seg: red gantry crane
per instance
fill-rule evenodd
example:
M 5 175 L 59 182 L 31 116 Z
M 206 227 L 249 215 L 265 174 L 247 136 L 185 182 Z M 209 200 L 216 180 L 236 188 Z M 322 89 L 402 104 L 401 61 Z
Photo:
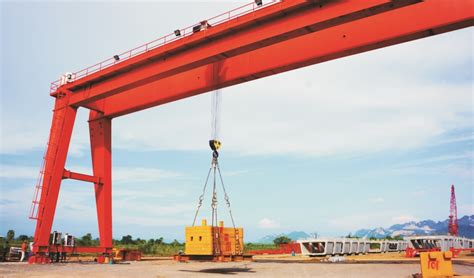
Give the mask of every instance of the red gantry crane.
M 450 206 L 450 211 L 448 229 L 448 234 L 454 236 L 458 236 L 458 226 L 457 209 L 455 192 L 455 188 L 454 185 L 451 185 L 451 189 Z
M 111 141 L 112 119 L 159 105 L 260 78 L 327 61 L 467 27 L 474 26 L 474 0 L 276 0 L 266 1 L 256 0 L 251 3 L 183 29 L 177 29 L 168 35 L 77 72 L 66 74 L 62 79 L 52 83 L 50 94 L 55 100 L 51 130 L 33 201 L 30 217 L 36 220 L 33 251 L 30 263 L 49 262 L 47 252 L 90 252 L 110 254 L 112 247 L 112 214 Z M 50 246 L 49 240 L 62 179 L 74 179 L 92 183 L 94 187 L 98 219 L 100 247 L 82 247 Z M 93 172 L 92 176 L 78 173 L 64 169 L 78 108 L 90 109 L 89 126 Z

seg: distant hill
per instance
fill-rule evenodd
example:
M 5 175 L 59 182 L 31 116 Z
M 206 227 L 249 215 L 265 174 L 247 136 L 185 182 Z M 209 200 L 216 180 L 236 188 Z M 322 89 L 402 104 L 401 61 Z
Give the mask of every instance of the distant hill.
M 432 220 L 425 220 L 418 222 L 409 222 L 402 224 L 395 224 L 388 228 L 384 228 L 380 227 L 372 229 L 363 229 L 356 231 L 353 235 L 355 236 L 368 238 L 372 237 L 381 238 L 388 236 L 394 237 L 399 235 L 402 236 L 425 235 L 447 234 L 448 228 L 448 219 L 436 222 Z M 458 218 L 459 235 L 470 238 L 474 238 L 474 215 L 468 216 L 466 215 L 459 219 Z
M 413 221 L 402 224 L 396 224 L 386 228 L 381 227 L 370 229 L 361 229 L 352 234 L 353 236 L 369 238 L 371 237 L 380 238 L 384 238 L 387 236 L 395 237 L 396 236 L 430 235 L 446 235 L 448 230 L 448 219 L 442 221 L 425 220 L 417 222 Z M 474 238 L 474 215 L 467 216 L 467 215 L 458 219 L 459 233 L 462 236 L 469 238 Z M 305 232 L 301 231 L 292 231 L 294 232 L 268 235 L 258 240 L 258 243 L 273 243 L 274 238 L 281 236 L 286 236 L 294 240 L 310 238 L 311 236 Z
M 284 233 L 278 234 L 268 235 L 258 240 L 258 243 L 273 243 L 273 240 L 278 237 L 281 236 L 286 236 L 291 239 L 295 241 L 299 239 L 302 239 L 310 237 L 310 235 L 302 231 L 295 231 L 288 233 Z

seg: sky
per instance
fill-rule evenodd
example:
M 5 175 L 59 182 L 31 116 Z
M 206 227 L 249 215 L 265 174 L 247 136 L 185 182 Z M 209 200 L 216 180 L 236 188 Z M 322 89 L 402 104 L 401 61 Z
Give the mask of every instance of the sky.
M 220 164 L 237 226 L 244 227 L 246 240 L 254 241 L 266 235 L 294 231 L 316 232 L 322 236 L 341 236 L 360 229 L 427 219 L 445 220 L 449 213 L 450 184 L 455 184 L 459 217 L 474 214 L 473 177 L 474 108 L 473 87 L 473 27 L 344 58 L 222 89 L 222 111 Z M 1 17 L 0 60 L 1 119 L 0 134 L 0 236 L 13 228 L 17 234 L 34 234 L 35 222 L 27 218 L 50 126 L 54 99 L 49 96 L 49 84 L 65 72 L 76 71 L 180 28 L 229 10 L 249 1 L 149 1 L 145 2 L 79 1 L 4 1 L 0 2 Z M 142 238 L 184 239 L 184 226 L 191 224 L 210 164 L 211 94 L 205 94 L 113 119 L 113 235 L 115 239 L 127 234 Z M 81 236 L 86 233 L 98 234 L 93 187 L 88 183 L 66 180 L 62 184 L 53 229 Z M 92 173 L 87 122 L 88 110 L 79 109 L 66 168 L 77 172 Z M 210 218 L 210 197 L 208 193 L 199 218 Z M 223 199 L 220 194 L 219 213 L 229 223 Z

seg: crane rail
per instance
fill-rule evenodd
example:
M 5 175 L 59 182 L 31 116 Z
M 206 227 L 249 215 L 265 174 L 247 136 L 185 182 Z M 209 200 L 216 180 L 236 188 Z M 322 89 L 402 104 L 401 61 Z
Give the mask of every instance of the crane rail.
M 75 81 L 94 73 L 109 67 L 127 60 L 131 58 L 157 48 L 178 40 L 189 36 L 194 33 L 193 28 L 201 23 L 197 23 L 181 29 L 178 29 L 174 32 L 166 35 L 142 45 L 119 54 L 98 63 L 76 72 L 72 73 L 71 81 Z M 255 1 L 233 9 L 208 19 L 200 22 L 206 22 L 211 26 L 215 26 L 226 22 L 246 14 L 252 13 L 263 8 L 282 1 L 283 0 L 271 0 L 264 2 L 258 6 Z M 52 82 L 50 86 L 50 93 L 54 93 L 61 85 L 61 79 Z M 179 31 L 180 35 L 176 35 L 176 31 Z

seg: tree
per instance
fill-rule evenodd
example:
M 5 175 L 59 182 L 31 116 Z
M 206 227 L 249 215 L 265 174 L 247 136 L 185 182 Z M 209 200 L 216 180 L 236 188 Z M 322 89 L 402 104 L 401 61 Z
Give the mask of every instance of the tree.
M 8 230 L 6 238 L 8 242 L 10 242 L 14 239 L 15 235 L 15 231 L 13 230 Z
M 89 233 L 85 234 L 87 235 L 82 236 L 81 240 L 84 246 L 91 246 L 92 244 L 92 235 Z
M 290 243 L 292 241 L 289 237 L 285 236 L 280 236 L 276 238 L 273 241 L 275 245 L 286 244 Z
M 177 246 L 181 245 L 181 243 L 175 239 L 171 244 L 173 246 Z
M 133 244 L 133 240 L 131 235 L 125 235 L 127 236 L 123 236 L 120 242 L 123 244 Z
M 155 244 L 159 245 L 163 244 L 164 240 L 163 237 L 159 237 L 161 238 L 155 239 Z
M 18 240 L 23 241 L 27 240 L 28 242 L 29 238 L 27 235 L 20 235 L 19 237 L 18 235 Z

